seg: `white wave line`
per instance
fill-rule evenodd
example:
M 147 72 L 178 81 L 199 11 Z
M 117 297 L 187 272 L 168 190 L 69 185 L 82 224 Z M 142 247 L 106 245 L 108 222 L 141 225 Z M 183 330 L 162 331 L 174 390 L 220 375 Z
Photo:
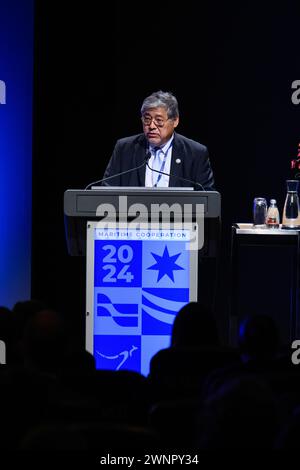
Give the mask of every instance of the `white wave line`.
M 175 314 L 169 314 L 157 311 L 147 306 L 143 305 L 143 310 L 149 314 L 152 317 L 161 322 L 169 324 L 172 324 L 175 318 Z
M 188 302 L 177 301 L 173 301 L 162 298 L 149 293 L 150 292 L 145 292 L 143 289 L 143 294 L 147 299 L 148 300 L 155 304 L 161 304 L 162 307 L 175 312 L 177 313 L 181 307 L 187 303 Z
M 113 304 L 98 304 L 97 307 L 102 306 L 100 307 L 106 308 L 113 317 L 132 317 L 137 316 L 139 315 L 134 313 L 130 314 L 126 313 L 124 314 L 117 311 Z M 105 315 L 100 315 L 101 317 L 105 317 Z M 135 305 L 137 304 L 132 304 Z

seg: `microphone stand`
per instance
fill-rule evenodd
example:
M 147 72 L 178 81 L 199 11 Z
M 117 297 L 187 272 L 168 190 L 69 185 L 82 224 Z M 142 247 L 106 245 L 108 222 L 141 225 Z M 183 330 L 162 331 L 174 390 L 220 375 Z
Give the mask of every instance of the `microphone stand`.
M 186 182 L 190 183 L 194 185 L 196 185 L 200 187 L 202 191 L 205 191 L 205 189 L 202 184 L 195 181 L 190 180 L 179 176 L 174 175 L 170 173 L 167 173 L 162 171 L 156 170 L 150 167 L 148 163 L 149 158 L 145 160 L 147 166 L 150 170 L 167 176 L 171 176 L 177 179 L 179 179 Z
M 145 159 L 142 164 L 134 168 L 132 168 L 123 172 L 118 173 L 110 176 L 93 182 L 87 185 L 84 189 L 84 190 L 88 190 L 91 186 L 107 181 L 118 176 L 124 175 L 131 172 L 139 169 L 148 164 L 148 161 L 151 156 L 151 152 L 147 152 Z

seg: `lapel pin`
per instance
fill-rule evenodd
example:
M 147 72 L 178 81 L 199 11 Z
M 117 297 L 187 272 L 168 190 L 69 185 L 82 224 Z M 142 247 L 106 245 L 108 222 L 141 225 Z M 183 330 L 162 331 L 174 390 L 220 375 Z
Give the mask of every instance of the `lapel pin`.
M 176 161 L 177 164 L 180 164 L 181 163 L 181 159 L 179 158 L 177 158 Z

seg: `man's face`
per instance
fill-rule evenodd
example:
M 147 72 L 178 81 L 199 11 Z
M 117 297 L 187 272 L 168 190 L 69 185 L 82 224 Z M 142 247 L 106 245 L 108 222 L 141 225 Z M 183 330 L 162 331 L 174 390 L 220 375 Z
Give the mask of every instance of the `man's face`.
M 156 146 L 163 146 L 171 137 L 173 133 L 179 122 L 179 118 L 173 119 L 169 119 L 167 113 L 166 109 L 162 107 L 158 107 L 156 108 L 152 108 L 148 110 L 143 114 L 142 118 L 144 134 L 151 145 Z

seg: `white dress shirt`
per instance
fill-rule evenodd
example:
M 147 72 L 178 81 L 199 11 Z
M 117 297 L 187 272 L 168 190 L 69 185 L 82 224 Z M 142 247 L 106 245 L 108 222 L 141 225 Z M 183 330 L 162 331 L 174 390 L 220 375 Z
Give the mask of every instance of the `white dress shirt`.
M 148 165 L 156 170 L 161 171 L 165 173 L 170 173 L 171 162 L 173 142 L 174 137 L 173 135 L 165 145 L 155 152 L 154 146 L 150 146 L 149 149 L 151 153 L 151 156 L 148 162 Z M 159 178 L 157 186 L 160 187 L 169 187 L 169 176 L 161 174 L 151 170 L 148 166 L 146 166 L 145 179 L 145 187 L 153 187 Z

